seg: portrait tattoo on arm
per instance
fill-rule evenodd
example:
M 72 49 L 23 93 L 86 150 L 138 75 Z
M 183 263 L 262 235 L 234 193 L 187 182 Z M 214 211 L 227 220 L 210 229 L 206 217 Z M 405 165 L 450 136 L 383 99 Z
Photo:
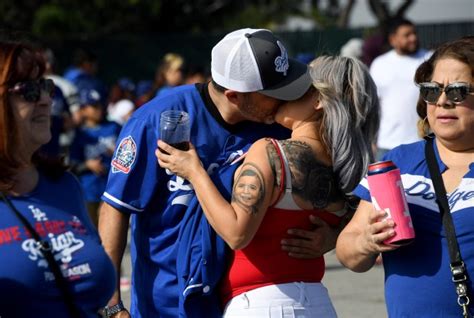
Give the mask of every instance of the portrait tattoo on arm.
M 259 168 L 255 165 L 251 163 L 245 163 L 242 168 L 234 184 L 232 195 L 232 202 L 235 202 L 249 214 L 256 214 L 261 206 L 265 195 L 265 191 L 263 179 L 263 176 Z

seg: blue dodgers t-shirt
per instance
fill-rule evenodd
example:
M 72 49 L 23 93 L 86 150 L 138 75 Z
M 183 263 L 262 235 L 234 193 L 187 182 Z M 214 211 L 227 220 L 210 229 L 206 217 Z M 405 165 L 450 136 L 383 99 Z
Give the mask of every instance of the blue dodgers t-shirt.
M 407 199 L 416 235 L 414 242 L 397 250 L 383 254 L 383 262 L 385 270 L 385 298 L 389 317 L 414 317 L 418 318 L 447 317 L 461 317 L 462 312 L 457 303 L 457 297 L 451 277 L 449 255 L 445 233 L 437 204 L 435 200 L 435 192 L 424 156 L 425 140 L 411 144 L 399 146 L 384 156 L 383 160 L 392 160 L 401 171 L 401 176 Z M 466 265 L 469 274 L 471 292 L 474 272 L 474 161 L 469 170 L 455 190 L 448 194 L 448 200 L 462 257 Z M 355 191 L 356 195 L 367 201 L 371 201 L 367 182 L 365 178 Z M 447 168 L 440 158 L 436 145 L 435 152 L 440 169 L 443 173 Z
M 75 177 L 67 173 L 54 182 L 41 174 L 37 187 L 31 193 L 18 197 L 9 197 L 12 203 L 17 209 L 30 223 L 41 237 L 49 241 L 53 249 L 53 253 L 73 291 L 76 304 L 83 310 L 83 317 L 97 318 L 97 310 L 104 306 L 112 295 L 115 285 L 114 267 L 101 245 L 99 235 L 88 218 L 80 187 Z M 0 314 L 1 318 L 54 317 L 62 318 L 69 316 L 65 302 L 56 284 L 54 276 L 48 264 L 30 234 L 21 222 L 2 200 L 0 200 L 0 280 Z
M 191 141 L 198 150 L 199 157 L 209 174 L 213 173 L 217 168 L 241 155 L 246 146 L 258 139 L 267 136 L 282 138 L 288 136 L 288 131 L 278 126 L 270 126 L 248 122 L 230 126 L 224 122 L 217 109 L 208 95 L 207 84 L 175 87 L 172 93 L 162 98 L 156 98 L 136 111 L 122 129 L 112 161 L 112 166 L 103 200 L 123 212 L 133 214 L 131 224 L 132 230 L 131 251 L 133 272 L 132 285 L 131 313 L 133 317 L 176 317 L 178 312 L 179 289 L 176 274 L 177 241 L 183 215 L 194 193 L 190 184 L 185 180 L 159 167 L 155 156 L 156 142 L 159 137 L 159 121 L 161 112 L 170 109 L 183 110 L 189 114 L 191 125 Z
M 86 202 L 100 202 L 101 195 L 103 194 L 107 181 L 107 173 L 110 168 L 110 164 L 115 147 L 116 142 L 121 128 L 117 123 L 105 121 L 96 127 L 88 127 L 84 126 L 76 130 L 76 134 L 71 146 L 70 159 L 72 164 L 78 163 L 82 163 L 90 159 L 100 159 L 106 171 L 105 175 L 98 175 L 88 170 L 78 175 L 79 180 L 83 189 Z

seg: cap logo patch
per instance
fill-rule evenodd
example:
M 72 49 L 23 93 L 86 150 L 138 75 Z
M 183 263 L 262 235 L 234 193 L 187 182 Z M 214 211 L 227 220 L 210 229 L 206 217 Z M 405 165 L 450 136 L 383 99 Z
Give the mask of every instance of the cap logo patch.
M 131 171 L 131 167 L 136 159 L 137 149 L 136 144 L 132 137 L 129 136 L 123 139 L 122 139 L 111 162 L 112 168 L 113 173 L 121 172 L 127 174 Z
M 287 71 L 289 67 L 288 59 L 288 55 L 286 49 L 280 41 L 277 41 L 277 45 L 278 45 L 281 51 L 281 55 L 276 58 L 274 62 L 276 67 L 275 69 L 277 72 L 281 72 L 285 76 L 287 75 Z

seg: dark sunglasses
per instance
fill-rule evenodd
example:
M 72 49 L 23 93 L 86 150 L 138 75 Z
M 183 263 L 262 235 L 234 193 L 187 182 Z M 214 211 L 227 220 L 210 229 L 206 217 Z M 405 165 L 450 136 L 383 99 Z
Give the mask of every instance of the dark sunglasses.
M 20 95 L 24 98 L 25 101 L 29 102 L 33 102 L 35 103 L 39 101 L 41 97 L 41 91 L 47 92 L 51 98 L 54 96 L 55 86 L 53 80 L 49 79 L 42 79 L 35 80 L 31 80 L 17 83 L 13 87 L 9 89 L 9 92 Z
M 420 90 L 420 94 L 424 101 L 431 104 L 435 104 L 438 100 L 442 93 L 444 91 L 448 100 L 453 103 L 456 104 L 460 103 L 465 100 L 470 93 L 474 91 L 469 83 L 461 82 L 455 82 L 448 85 L 444 88 L 437 83 L 433 82 L 426 82 L 418 84 Z

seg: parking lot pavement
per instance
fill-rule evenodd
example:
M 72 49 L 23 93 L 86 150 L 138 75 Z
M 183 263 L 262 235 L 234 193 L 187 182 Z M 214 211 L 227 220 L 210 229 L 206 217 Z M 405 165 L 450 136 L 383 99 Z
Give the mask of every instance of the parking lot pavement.
M 383 283 L 384 279 L 383 268 L 381 265 L 375 265 L 372 269 L 365 273 L 355 273 L 343 267 L 336 258 L 334 251 L 326 253 L 326 272 L 323 281 L 324 285 L 328 288 L 329 293 L 339 318 L 383 318 L 387 317 L 384 298 Z

